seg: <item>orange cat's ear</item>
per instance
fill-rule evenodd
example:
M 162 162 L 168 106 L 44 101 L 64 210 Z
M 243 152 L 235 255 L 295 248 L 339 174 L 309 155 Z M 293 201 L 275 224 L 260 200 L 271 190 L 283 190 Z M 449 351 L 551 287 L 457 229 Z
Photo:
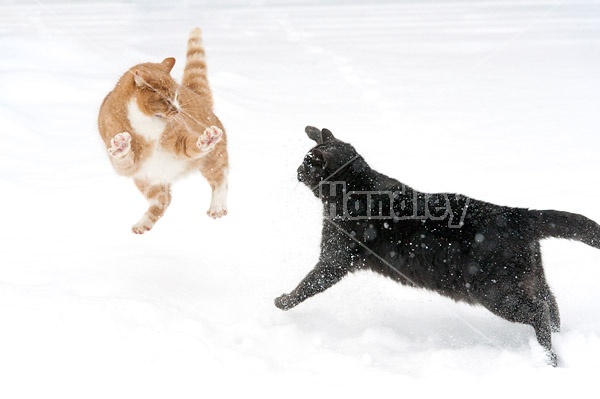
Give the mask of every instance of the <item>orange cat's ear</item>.
M 134 80 L 137 86 L 140 87 L 147 85 L 146 81 L 144 79 L 141 75 L 140 71 L 138 70 L 136 70 L 133 72 L 134 76 Z
M 167 57 L 169 58 L 165 58 L 161 63 L 162 64 L 167 68 L 169 72 L 171 71 L 176 61 L 175 58 L 171 57 Z

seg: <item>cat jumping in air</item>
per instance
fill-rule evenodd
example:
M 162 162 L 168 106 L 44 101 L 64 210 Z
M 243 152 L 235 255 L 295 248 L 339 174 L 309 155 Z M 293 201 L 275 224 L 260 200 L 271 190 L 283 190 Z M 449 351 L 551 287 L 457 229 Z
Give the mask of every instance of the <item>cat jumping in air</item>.
M 307 127 L 306 134 L 318 144 L 309 151 L 298 171 L 298 179 L 312 190 L 315 196 L 323 202 L 324 216 L 320 257 L 316 265 L 291 293 L 280 296 L 274 302 L 279 309 L 288 310 L 337 283 L 347 274 L 356 270 L 369 269 L 407 285 L 432 290 L 458 301 L 481 305 L 506 320 L 532 325 L 539 343 L 546 351 L 549 364 L 557 366 L 557 358 L 551 344 L 551 333 L 560 331 L 560 319 L 558 305 L 545 279 L 539 241 L 551 237 L 576 240 L 600 249 L 600 225 L 582 215 L 552 210 L 533 210 L 500 206 L 455 194 L 428 194 L 419 192 L 372 169 L 351 145 L 336 139 L 330 131 Z
M 200 29 L 195 28 L 189 36 L 186 62 L 181 85 L 169 75 L 175 63 L 175 58 L 166 58 L 160 63 L 144 63 L 132 67 L 121 77 L 113 91 L 108 94 L 101 106 L 98 121 L 99 132 L 106 146 L 108 154 L 114 168 L 118 174 L 133 178 L 135 184 L 149 202 L 149 209 L 132 228 L 133 233 L 140 234 L 150 230 L 163 215 L 171 201 L 170 189 L 173 182 L 179 178 L 194 171 L 199 171 L 208 181 L 213 190 L 208 215 L 216 219 L 227 214 L 226 202 L 228 187 L 228 156 L 225 129 L 213 112 L 213 101 L 207 78 L 207 69 Z

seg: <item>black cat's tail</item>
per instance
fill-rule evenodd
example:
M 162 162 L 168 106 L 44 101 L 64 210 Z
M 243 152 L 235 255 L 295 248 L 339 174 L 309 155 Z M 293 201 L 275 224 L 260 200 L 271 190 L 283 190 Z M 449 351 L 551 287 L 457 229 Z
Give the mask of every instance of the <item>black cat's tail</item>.
M 534 210 L 529 211 L 535 230 L 539 239 L 554 237 L 566 239 L 577 240 L 596 248 L 600 249 L 600 225 L 594 221 L 582 215 L 554 210 L 544 210 L 542 211 Z

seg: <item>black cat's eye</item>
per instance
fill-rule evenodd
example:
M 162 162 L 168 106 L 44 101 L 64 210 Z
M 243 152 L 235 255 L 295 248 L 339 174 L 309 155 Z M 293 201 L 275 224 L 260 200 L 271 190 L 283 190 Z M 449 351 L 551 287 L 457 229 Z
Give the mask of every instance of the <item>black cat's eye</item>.
M 316 166 L 319 166 L 323 164 L 323 160 L 322 158 L 317 156 L 312 153 L 309 153 L 307 156 L 307 160 L 309 164 Z
M 319 149 L 315 147 L 307 156 L 311 164 L 317 166 L 322 167 L 326 165 L 326 161 L 324 153 Z

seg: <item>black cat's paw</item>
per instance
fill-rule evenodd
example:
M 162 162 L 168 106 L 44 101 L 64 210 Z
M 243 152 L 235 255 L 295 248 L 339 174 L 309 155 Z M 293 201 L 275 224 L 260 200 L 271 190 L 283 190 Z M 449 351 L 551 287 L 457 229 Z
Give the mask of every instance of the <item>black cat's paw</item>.
M 291 296 L 287 294 L 284 294 L 279 297 L 275 299 L 275 306 L 280 309 L 285 311 L 290 309 L 294 307 L 296 305 L 293 300 Z

